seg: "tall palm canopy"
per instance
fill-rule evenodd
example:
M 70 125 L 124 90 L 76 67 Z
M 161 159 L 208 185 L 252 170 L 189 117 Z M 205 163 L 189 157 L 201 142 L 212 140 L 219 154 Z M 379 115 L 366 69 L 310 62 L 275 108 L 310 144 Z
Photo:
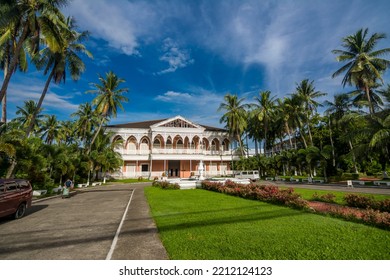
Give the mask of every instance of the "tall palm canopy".
M 85 54 L 92 59 L 92 55 L 81 42 L 88 36 L 88 32 L 84 32 L 80 33 L 74 30 L 75 24 L 73 18 L 67 18 L 66 22 L 67 32 L 61 32 L 64 43 L 60 51 L 54 52 L 48 47 L 45 48 L 38 53 L 33 57 L 33 61 L 36 65 L 38 69 L 44 68 L 44 74 L 50 73 L 48 77 L 44 88 L 38 102 L 37 108 L 39 109 L 42 105 L 44 99 L 48 90 L 51 79 L 57 84 L 62 81 L 65 82 L 67 69 L 69 71 L 73 80 L 78 80 L 80 76 L 85 70 L 85 66 L 81 58 L 76 54 L 79 52 Z M 26 133 L 28 137 L 32 128 L 32 127 L 29 127 Z
M 274 116 L 274 111 L 275 107 L 276 97 L 272 96 L 270 91 L 263 91 L 259 93 L 259 95 L 254 98 L 256 102 L 257 103 L 252 104 L 254 114 L 257 115 L 258 120 L 261 122 L 264 130 L 264 152 L 267 148 L 268 133 L 270 129 L 270 125 L 271 121 Z
M 120 78 L 114 73 L 111 71 L 107 73 L 105 78 L 99 75 L 99 79 L 100 83 L 94 83 L 91 85 L 97 88 L 86 92 L 93 93 L 98 93 L 97 97 L 92 102 L 96 107 L 96 111 L 104 117 L 116 117 L 118 107 L 123 110 L 122 102 L 128 102 L 128 98 L 122 94 L 128 92 L 128 88 L 119 88 L 121 84 L 125 82 L 125 80 Z
M 220 119 L 220 123 L 226 123 L 226 127 L 228 130 L 230 135 L 234 137 L 239 143 L 240 147 L 242 146 L 241 136 L 245 130 L 247 126 L 247 116 L 246 109 L 248 105 L 244 104 L 244 97 L 239 99 L 237 95 L 233 95 L 228 93 L 224 97 L 225 103 L 221 103 L 218 109 L 218 111 L 224 110 L 225 111 L 224 115 Z
M 390 61 L 380 57 L 382 57 L 390 53 L 390 48 L 386 48 L 379 50 L 374 50 L 380 40 L 386 37 L 384 33 L 374 33 L 368 39 L 368 28 L 358 30 L 355 34 L 342 38 L 344 50 L 337 49 L 332 51 L 334 54 L 338 55 L 336 59 L 340 62 L 348 62 L 335 72 L 332 76 L 333 79 L 343 73 L 345 73 L 342 83 L 343 86 L 348 85 L 355 86 L 359 89 L 365 91 L 369 105 L 370 113 L 374 113 L 373 107 L 371 103 L 370 93 L 370 89 L 379 79 L 383 84 L 382 74 L 390 64 Z
M 65 19 L 59 8 L 66 5 L 68 1 L 64 0 L 3 0 L 0 18 L 0 30 L 8 26 L 12 26 L 17 38 L 13 52 L 18 55 L 28 39 L 30 46 L 30 52 L 34 54 L 39 50 L 40 39 L 45 38 L 47 46 L 54 52 L 59 51 L 63 45 L 63 39 L 61 34 L 61 30 L 66 30 Z M 0 93 L 0 100 L 2 100 L 7 90 L 10 79 L 16 68 L 19 56 L 17 55 L 12 55 L 8 71 L 3 81 Z
M 99 95 L 93 99 L 92 104 L 96 106 L 96 112 L 100 115 L 101 119 L 99 126 L 89 146 L 88 155 L 91 150 L 92 146 L 98 135 L 104 122 L 111 117 L 116 117 L 118 108 L 124 110 L 122 103 L 124 102 L 128 102 L 128 98 L 122 94 L 129 92 L 128 91 L 128 88 L 120 88 L 120 85 L 126 81 L 119 77 L 111 71 L 107 73 L 105 78 L 99 75 L 99 79 L 100 83 L 95 83 L 91 84 L 97 89 L 87 91 L 87 93 L 95 93 Z

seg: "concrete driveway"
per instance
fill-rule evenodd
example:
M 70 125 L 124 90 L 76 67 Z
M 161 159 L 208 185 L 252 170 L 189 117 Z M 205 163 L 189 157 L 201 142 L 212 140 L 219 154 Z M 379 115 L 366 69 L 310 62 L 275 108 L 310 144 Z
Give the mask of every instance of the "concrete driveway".
M 45 260 L 49 259 L 60 260 L 69 259 L 73 260 L 84 259 L 88 260 L 121 259 L 167 259 L 166 253 L 159 239 L 156 227 L 150 216 L 143 190 L 146 184 L 127 184 L 102 186 L 86 189 L 67 199 L 56 198 L 35 202 L 22 219 L 16 220 L 5 218 L 0 218 L 0 259 L 23 260 Z

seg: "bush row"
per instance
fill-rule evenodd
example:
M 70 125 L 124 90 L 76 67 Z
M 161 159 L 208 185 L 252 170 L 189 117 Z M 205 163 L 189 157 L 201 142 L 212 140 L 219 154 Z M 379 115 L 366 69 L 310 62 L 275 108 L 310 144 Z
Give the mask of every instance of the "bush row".
M 369 209 L 358 210 L 358 209 L 342 206 L 329 204 L 319 210 L 317 209 L 316 211 L 349 221 L 359 222 L 379 227 L 385 229 L 390 229 L 390 213 L 385 212 L 381 212 L 377 210 Z
M 330 193 L 325 194 L 323 195 L 319 195 L 316 193 L 314 193 L 313 196 L 313 200 L 318 201 L 330 203 L 335 203 L 335 200 L 336 196 L 334 194 Z
M 177 183 L 173 184 L 168 182 L 169 181 L 153 181 L 152 186 L 161 188 L 162 189 L 172 189 L 170 190 L 174 189 L 175 190 L 180 189 L 180 187 Z
M 390 199 L 382 200 L 380 201 L 376 200 L 372 197 L 363 196 L 354 194 L 348 194 L 346 195 L 345 195 L 344 199 L 347 205 L 351 207 L 355 207 L 365 209 L 370 209 L 377 210 L 381 212 L 389 212 L 390 214 Z
M 237 184 L 229 180 L 224 184 L 216 182 L 211 182 L 203 181 L 202 184 L 203 189 L 209 190 L 250 199 L 258 200 L 268 202 L 275 204 L 284 205 L 294 208 L 301 209 L 308 209 L 308 203 L 306 200 L 302 199 L 300 195 L 294 192 L 292 188 L 284 190 L 280 190 L 278 187 L 269 185 L 261 185 L 251 184 L 245 185 Z

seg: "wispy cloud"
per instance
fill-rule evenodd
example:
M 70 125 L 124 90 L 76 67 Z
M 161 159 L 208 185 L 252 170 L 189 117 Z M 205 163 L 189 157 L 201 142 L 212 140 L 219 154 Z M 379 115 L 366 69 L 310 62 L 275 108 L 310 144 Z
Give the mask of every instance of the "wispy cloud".
M 9 107 L 8 111 L 12 114 L 8 117 L 15 117 L 14 112 L 16 111 L 16 107 L 23 107 L 24 101 L 29 100 L 33 100 L 38 102 L 42 92 L 43 86 L 43 82 L 33 77 L 24 77 L 23 82 L 15 83 L 10 83 L 7 93 L 7 103 Z M 53 114 L 65 116 L 67 119 L 69 115 L 78 109 L 78 104 L 74 104 L 73 101 L 74 96 L 70 94 L 68 95 L 61 95 L 55 92 L 60 92 L 61 90 L 60 86 L 53 84 L 47 93 L 44 100 L 42 107 L 44 110 L 43 112 L 47 114 Z
M 74 16 L 78 20 L 80 28 L 90 31 L 93 37 L 103 39 L 112 47 L 126 54 L 131 55 L 138 54 L 139 37 L 149 32 L 151 27 L 148 23 L 152 23 L 156 15 L 156 11 L 150 8 L 148 2 L 132 2 L 124 0 L 108 1 L 92 1 L 74 0 L 67 9 L 67 13 Z
M 161 71 L 157 72 L 158 75 L 174 72 L 179 68 L 183 68 L 193 63 L 194 63 L 194 59 L 192 59 L 188 50 L 183 49 L 179 48 L 178 44 L 174 42 L 171 38 L 166 38 L 163 43 L 162 51 L 165 52 L 160 56 L 159 60 L 168 63 L 169 67 Z
M 221 93 L 217 93 L 209 90 L 198 87 L 191 87 L 191 93 L 185 92 L 168 91 L 154 98 L 155 101 L 161 102 L 169 104 L 169 110 L 165 107 L 164 107 L 166 111 L 171 111 L 171 117 L 172 113 L 181 115 L 190 119 L 197 123 L 219 127 L 219 115 L 217 114 L 217 110 L 222 100 L 221 97 Z

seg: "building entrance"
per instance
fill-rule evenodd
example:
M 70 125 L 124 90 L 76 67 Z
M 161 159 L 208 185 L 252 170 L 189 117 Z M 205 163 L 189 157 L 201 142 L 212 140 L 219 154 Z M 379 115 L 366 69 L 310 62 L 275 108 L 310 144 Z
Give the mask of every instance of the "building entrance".
M 170 160 L 168 163 L 168 176 L 171 177 L 179 177 L 180 175 L 180 161 L 178 161 Z

